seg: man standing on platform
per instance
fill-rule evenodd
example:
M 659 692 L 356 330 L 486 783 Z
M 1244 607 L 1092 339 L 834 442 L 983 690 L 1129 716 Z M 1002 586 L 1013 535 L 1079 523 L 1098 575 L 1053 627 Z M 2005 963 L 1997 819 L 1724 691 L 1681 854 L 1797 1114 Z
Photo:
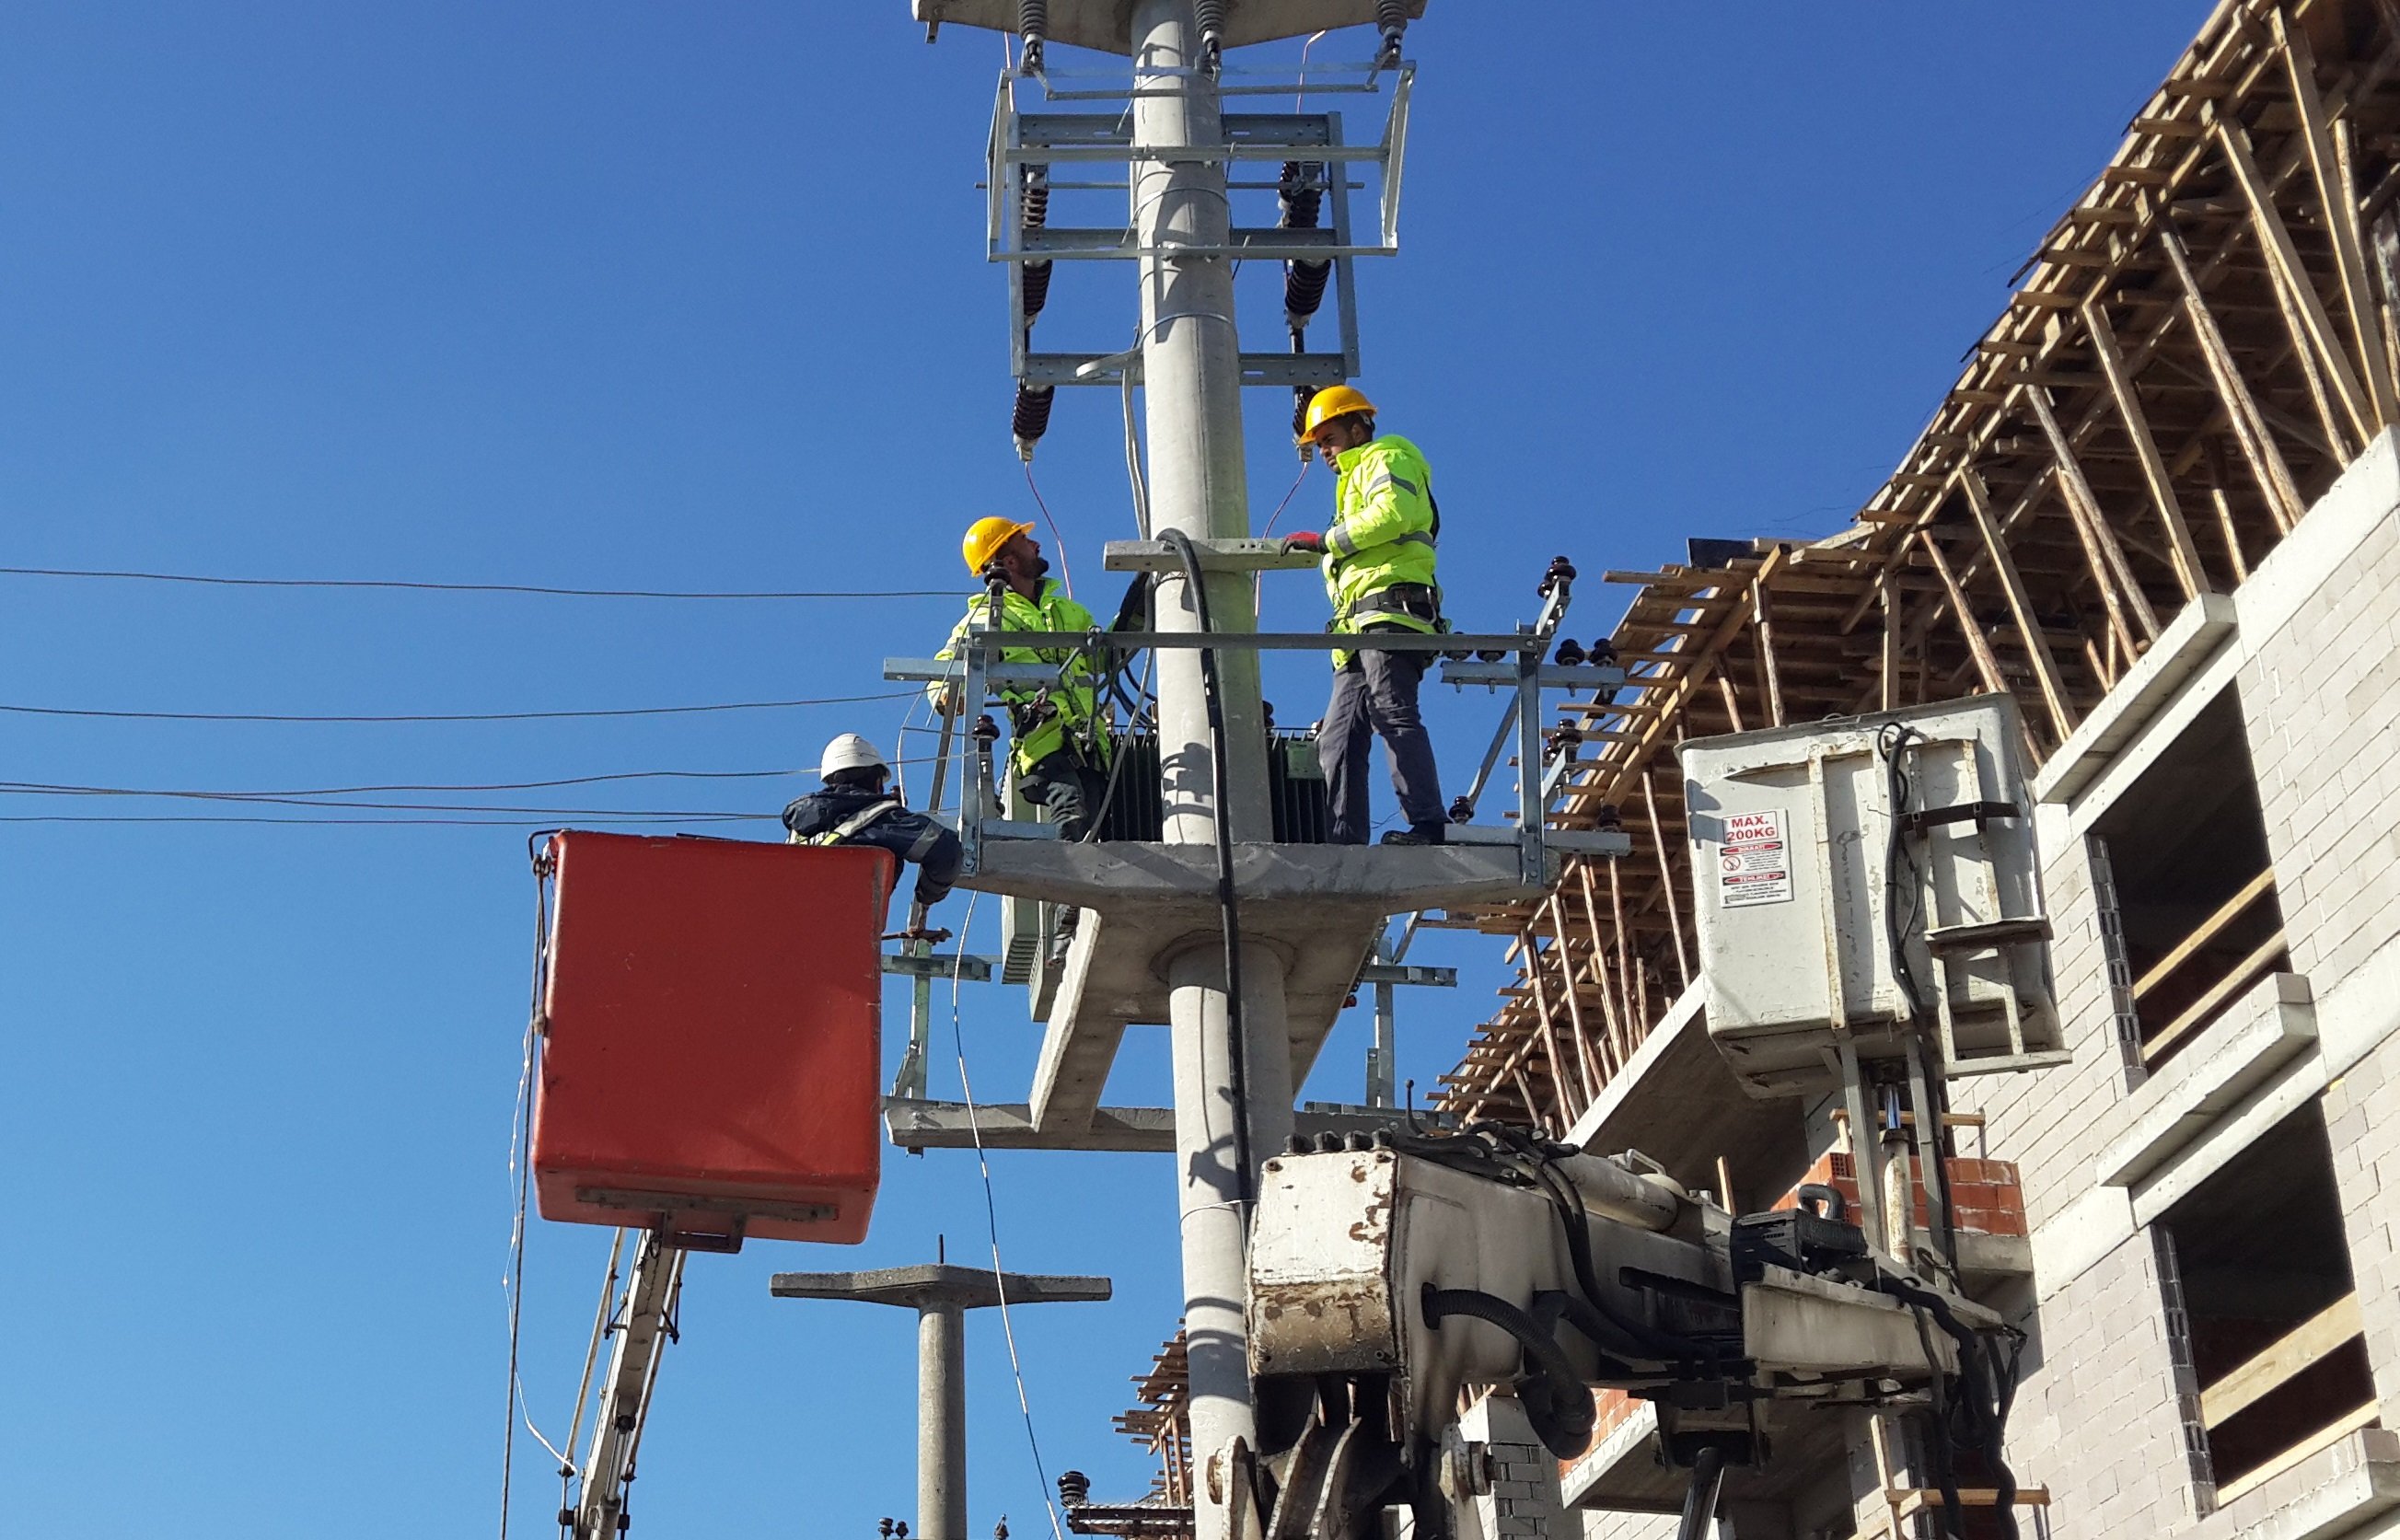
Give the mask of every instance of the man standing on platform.
M 1307 408 L 1303 437 L 1337 472 L 1336 520 L 1325 532 L 1287 536 L 1284 548 L 1318 553 L 1334 612 L 1330 630 L 1349 634 L 1443 631 L 1436 568 L 1439 517 L 1425 457 L 1411 441 L 1396 435 L 1377 435 L 1373 404 L 1353 387 L 1335 386 L 1317 392 Z M 1366 782 L 1370 737 L 1384 740 L 1406 828 L 1384 834 L 1385 845 L 1424 845 L 1443 843 L 1447 819 L 1430 742 L 1419 713 L 1418 693 L 1430 653 L 1363 649 L 1334 652 L 1334 689 L 1317 734 L 1318 757 L 1328 784 L 1331 838 L 1335 843 L 1365 844 L 1370 822 Z
M 1097 677 L 1087 650 L 1003 647 L 999 661 L 1057 667 L 1057 679 L 1040 686 L 1012 684 L 1000 688 L 1011 717 L 1014 784 L 1030 802 L 1046 809 L 1063 841 L 1084 840 L 1100 811 L 1112 743 L 1111 723 L 1100 711 Z M 976 520 L 963 537 L 961 552 L 967 568 L 992 587 L 994 597 L 977 599 L 936 657 L 952 660 L 973 623 L 996 614 L 996 628 L 1003 632 L 1089 633 L 1098 627 L 1094 617 L 1048 575 L 1049 566 L 1027 525 L 994 516 Z M 1054 949 L 1061 958 L 1076 929 L 1077 908 L 1063 906 Z M 943 683 L 931 691 L 945 715 L 962 709 L 955 687 Z

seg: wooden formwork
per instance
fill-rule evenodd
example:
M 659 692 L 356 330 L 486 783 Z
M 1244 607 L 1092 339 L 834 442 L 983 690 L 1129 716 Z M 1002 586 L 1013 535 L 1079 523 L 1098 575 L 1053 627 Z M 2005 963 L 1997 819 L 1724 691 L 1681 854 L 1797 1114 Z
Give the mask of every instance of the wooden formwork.
M 1566 708 L 1593 749 L 1563 801 L 1560 826 L 1593 827 L 1612 810 L 1634 842 L 1619 861 L 1571 860 L 1559 885 L 1537 900 L 1453 920 L 1508 938 L 1517 975 L 1436 1098 L 1446 1111 L 1565 1130 L 1617 1072 L 1692 978 L 1691 882 L 1675 744 L 1683 740 L 1994 689 L 2016 696 L 2035 764 L 2055 752 L 2190 599 L 2236 588 L 2371 439 L 2400 417 L 2400 0 L 2226 0 L 2132 122 L 2116 154 L 2017 274 L 2017 287 L 1899 468 L 1840 534 L 1814 543 L 1764 541 L 1728 565 L 1609 576 L 1642 587 L 1613 639 L 1632 677 L 1624 690 Z

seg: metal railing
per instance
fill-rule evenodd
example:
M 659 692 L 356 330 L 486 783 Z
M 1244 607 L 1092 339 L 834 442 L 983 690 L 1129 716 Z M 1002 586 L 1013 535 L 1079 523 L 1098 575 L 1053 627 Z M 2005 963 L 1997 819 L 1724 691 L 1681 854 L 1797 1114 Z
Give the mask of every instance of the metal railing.
M 1623 686 L 1624 671 L 1613 665 L 1546 663 L 1550 639 L 1542 634 L 1425 634 L 1394 632 L 1330 636 L 1324 633 L 1103 631 L 1079 632 L 993 631 L 979 620 L 965 632 L 956 659 L 887 658 L 882 670 L 886 679 L 945 685 L 955 690 L 962 714 L 982 714 L 1001 690 L 1029 691 L 1060 684 L 1076 659 L 1102 661 L 1147 650 L 1207 648 L 1266 651 L 1372 650 L 1442 655 L 1441 682 L 1507 688 L 1511 698 L 1478 783 L 1479 792 L 1511 735 L 1516 743 L 1519 791 L 1515 830 L 1454 823 L 1445 833 L 1450 844 L 1517 846 L 1523 878 L 1530 886 L 1546 881 L 1549 852 L 1611 856 L 1624 853 L 1630 842 L 1619 832 L 1548 829 L 1548 804 L 1569 779 L 1566 771 L 1547 772 L 1540 706 L 1543 689 L 1604 691 Z M 969 874 L 979 871 L 995 841 L 1056 838 L 1053 826 L 1002 819 L 987 738 L 966 770 L 957 822 Z M 1063 655 L 1058 663 L 1004 662 L 1000 653 L 1024 650 Z

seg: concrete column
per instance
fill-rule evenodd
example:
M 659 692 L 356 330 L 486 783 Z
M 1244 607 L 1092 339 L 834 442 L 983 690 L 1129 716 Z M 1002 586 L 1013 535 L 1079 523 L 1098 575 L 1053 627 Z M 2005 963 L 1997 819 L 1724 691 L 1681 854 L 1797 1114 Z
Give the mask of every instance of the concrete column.
M 1232 265 L 1223 254 L 1177 255 L 1177 247 L 1223 248 L 1232 227 L 1223 161 L 1176 157 L 1174 149 L 1223 143 L 1217 84 L 1193 67 L 1199 55 L 1193 0 L 1134 0 L 1130 47 L 1139 72 L 1131 128 L 1138 157 L 1133 173 L 1142 317 L 1141 350 L 1153 534 L 1178 529 L 1196 540 L 1249 534 Z M 1242 1189 L 1289 1134 L 1291 1094 L 1282 961 L 1254 946 L 1243 949 L 1244 1086 L 1234 1083 L 1231 1025 L 1221 948 L 1198 936 L 1169 969 L 1183 1271 L 1189 1339 L 1197 1540 L 1227 1540 L 1230 1508 L 1212 1493 L 1207 1467 L 1238 1437 L 1256 1447 L 1245 1351 L 1247 1214 Z M 1231 650 L 1216 657 L 1228 785 L 1215 776 L 1202 657 L 1197 651 L 1165 648 L 1157 656 L 1166 839 L 1179 842 L 1213 841 L 1220 816 L 1236 841 L 1273 839 L 1257 653 Z M 1238 574 L 1205 579 L 1211 622 L 1219 630 L 1255 629 L 1249 586 Z M 1198 605 L 1180 576 L 1155 587 L 1159 629 L 1198 630 Z M 1247 1115 L 1251 1174 L 1236 1168 L 1234 1119 Z
M 919 1460 L 917 1509 L 920 1540 L 966 1540 L 966 1437 L 964 1368 L 964 1308 L 957 1300 L 929 1300 L 920 1307 Z
M 1248 1213 L 1235 1158 L 1234 1098 L 1228 1056 L 1231 1042 L 1221 947 L 1196 936 L 1168 966 L 1179 1187 L 1195 1486 L 1195 1530 L 1200 1540 L 1226 1540 L 1230 1509 L 1210 1496 L 1207 1465 L 1239 1437 L 1255 1450 L 1257 1436 L 1247 1367 L 1246 1332 Z M 1292 1131 L 1290 1066 L 1283 960 L 1263 945 L 1245 945 L 1242 961 L 1249 1154 L 1252 1167 L 1280 1151 Z
M 791 1273 L 773 1275 L 770 1290 L 776 1298 L 831 1299 L 912 1308 L 920 1314 L 919 1473 L 916 1533 L 920 1540 L 966 1540 L 964 1312 L 980 1308 L 1107 1300 L 1111 1283 L 1105 1277 L 1012 1274 L 939 1263 L 859 1273 Z
M 1177 247 L 1222 248 L 1230 238 L 1231 218 L 1223 161 L 1163 157 L 1134 163 L 1135 227 L 1140 246 L 1141 358 L 1152 534 L 1175 528 L 1197 540 L 1249 534 L 1232 264 L 1224 255 L 1172 255 Z M 1169 647 L 1157 655 L 1168 839 L 1207 840 L 1221 800 L 1238 841 L 1272 839 L 1257 653 L 1243 651 L 1220 654 L 1231 790 L 1214 786 L 1199 653 Z M 1216 83 L 1190 69 L 1198 53 L 1193 0 L 1138 0 L 1133 8 L 1132 53 L 1142 75 L 1133 102 L 1133 140 L 1138 153 L 1222 143 Z M 1250 585 L 1242 575 L 1225 572 L 1207 579 L 1209 616 L 1219 630 L 1255 629 Z M 1160 630 L 1196 631 L 1198 615 L 1181 576 L 1162 578 L 1155 589 Z

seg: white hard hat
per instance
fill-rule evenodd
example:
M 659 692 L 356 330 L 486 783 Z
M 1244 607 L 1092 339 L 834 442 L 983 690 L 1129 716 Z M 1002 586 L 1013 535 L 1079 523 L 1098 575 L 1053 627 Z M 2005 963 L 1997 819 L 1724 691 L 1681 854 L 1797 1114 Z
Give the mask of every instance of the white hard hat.
M 831 740 L 823 752 L 819 768 L 820 777 L 827 777 L 840 770 L 866 769 L 889 770 L 889 763 L 880 750 L 864 736 L 854 733 L 843 733 Z

